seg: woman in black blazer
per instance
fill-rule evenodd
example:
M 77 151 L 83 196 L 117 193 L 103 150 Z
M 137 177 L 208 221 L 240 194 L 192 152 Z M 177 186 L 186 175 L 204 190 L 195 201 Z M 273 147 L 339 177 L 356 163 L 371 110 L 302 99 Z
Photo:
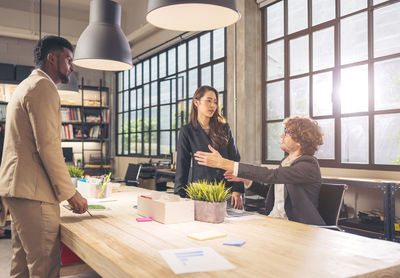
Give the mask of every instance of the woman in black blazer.
M 177 152 L 175 184 L 175 194 L 179 194 L 182 197 L 186 197 L 185 187 L 190 183 L 199 180 L 206 180 L 210 182 L 224 180 L 224 171 L 219 169 L 199 165 L 197 161 L 193 159 L 193 154 L 197 151 L 209 152 L 208 145 L 210 145 L 217 150 L 225 158 L 236 161 L 240 161 L 240 156 L 236 146 L 229 126 L 220 114 L 219 107 L 219 100 L 217 90 L 209 86 L 203 86 L 197 89 L 193 97 L 190 118 L 190 123 L 181 128 L 177 148 Z M 244 187 L 242 182 L 226 182 L 226 187 L 232 187 L 232 196 L 231 203 L 234 208 L 241 209 L 243 206 L 240 194 L 244 192 Z

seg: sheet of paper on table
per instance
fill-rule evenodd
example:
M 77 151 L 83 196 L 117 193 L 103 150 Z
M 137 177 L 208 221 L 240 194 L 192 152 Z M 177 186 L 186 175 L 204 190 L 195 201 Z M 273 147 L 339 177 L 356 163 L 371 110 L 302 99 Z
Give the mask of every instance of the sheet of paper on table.
M 236 267 L 210 247 L 204 247 L 200 248 L 174 249 L 160 250 L 159 252 L 163 258 L 168 264 L 175 274 L 191 273 L 196 272 L 204 272 L 235 269 Z
M 231 208 L 232 209 L 227 209 L 227 214 L 225 218 L 225 220 L 232 221 L 240 221 L 258 219 L 266 219 L 262 217 L 253 213 L 248 212 Z

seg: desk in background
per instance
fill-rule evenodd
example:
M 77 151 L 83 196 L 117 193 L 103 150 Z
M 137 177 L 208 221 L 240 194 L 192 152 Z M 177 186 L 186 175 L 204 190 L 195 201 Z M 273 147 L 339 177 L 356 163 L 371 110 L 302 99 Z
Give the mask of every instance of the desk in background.
M 162 258 L 158 251 L 168 249 L 199 247 L 209 246 L 237 267 L 233 270 L 179 275 L 179 277 L 323 277 L 400 277 L 400 244 L 392 242 L 373 239 L 268 217 L 256 220 L 226 222 L 219 224 L 212 224 L 194 221 L 186 223 L 164 225 L 157 222 L 136 222 L 137 210 L 133 208 L 138 195 L 149 191 L 134 187 L 122 187 L 122 192 L 112 194 L 118 201 L 103 204 L 111 209 L 104 211 L 92 211 L 93 218 L 87 214 L 77 215 L 61 207 L 62 222 L 61 227 L 61 240 L 102 277 L 177 277 Z M 228 234 L 226 238 L 203 241 L 198 241 L 188 238 L 186 234 L 208 230 L 220 231 Z M 221 245 L 225 239 L 239 239 L 246 240 L 246 244 L 241 247 Z

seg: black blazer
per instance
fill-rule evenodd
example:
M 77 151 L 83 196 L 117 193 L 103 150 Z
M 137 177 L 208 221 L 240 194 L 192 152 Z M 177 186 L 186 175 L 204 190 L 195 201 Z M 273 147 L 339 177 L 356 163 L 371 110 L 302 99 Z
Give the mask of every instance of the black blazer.
M 177 147 L 177 153 L 175 183 L 175 194 L 178 194 L 182 197 L 186 197 L 186 193 L 184 189 L 191 182 L 199 180 L 206 180 L 212 182 L 215 180 L 219 181 L 224 180 L 224 170 L 199 165 L 197 161 L 193 158 L 193 154 L 198 151 L 210 152 L 207 145 L 212 145 L 211 141 L 209 137 L 199 124 L 196 129 L 191 123 L 181 127 Z M 218 152 L 225 158 L 236 161 L 240 161 L 240 156 L 234 141 L 229 125 L 227 123 L 224 127 L 228 138 L 228 143 L 225 147 L 218 149 Z M 232 187 L 232 192 L 244 192 L 244 187 L 242 182 L 226 182 L 226 187 Z
M 263 167 L 239 163 L 238 176 L 247 179 L 253 180 L 253 183 L 249 189 L 254 192 L 262 196 L 266 197 L 266 211 L 268 215 L 272 211 L 274 204 L 274 189 L 273 184 L 284 184 L 285 200 L 285 211 L 289 220 L 307 224 L 320 225 L 326 225 L 318 211 L 318 203 L 321 184 L 321 174 L 318 161 L 315 157 L 308 155 L 303 155 L 298 158 L 288 167 L 280 167 L 276 169 L 270 169 Z

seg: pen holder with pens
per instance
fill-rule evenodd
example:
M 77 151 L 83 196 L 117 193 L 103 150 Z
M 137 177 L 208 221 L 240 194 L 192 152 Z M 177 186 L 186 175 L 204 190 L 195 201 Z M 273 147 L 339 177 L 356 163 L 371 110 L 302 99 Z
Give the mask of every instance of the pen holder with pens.
M 105 179 L 94 178 L 92 177 L 84 179 L 79 180 L 77 184 L 77 189 L 84 197 L 89 198 L 106 198 L 111 196 L 112 190 L 112 186 L 108 186 L 110 175 L 110 174 L 105 177 Z

